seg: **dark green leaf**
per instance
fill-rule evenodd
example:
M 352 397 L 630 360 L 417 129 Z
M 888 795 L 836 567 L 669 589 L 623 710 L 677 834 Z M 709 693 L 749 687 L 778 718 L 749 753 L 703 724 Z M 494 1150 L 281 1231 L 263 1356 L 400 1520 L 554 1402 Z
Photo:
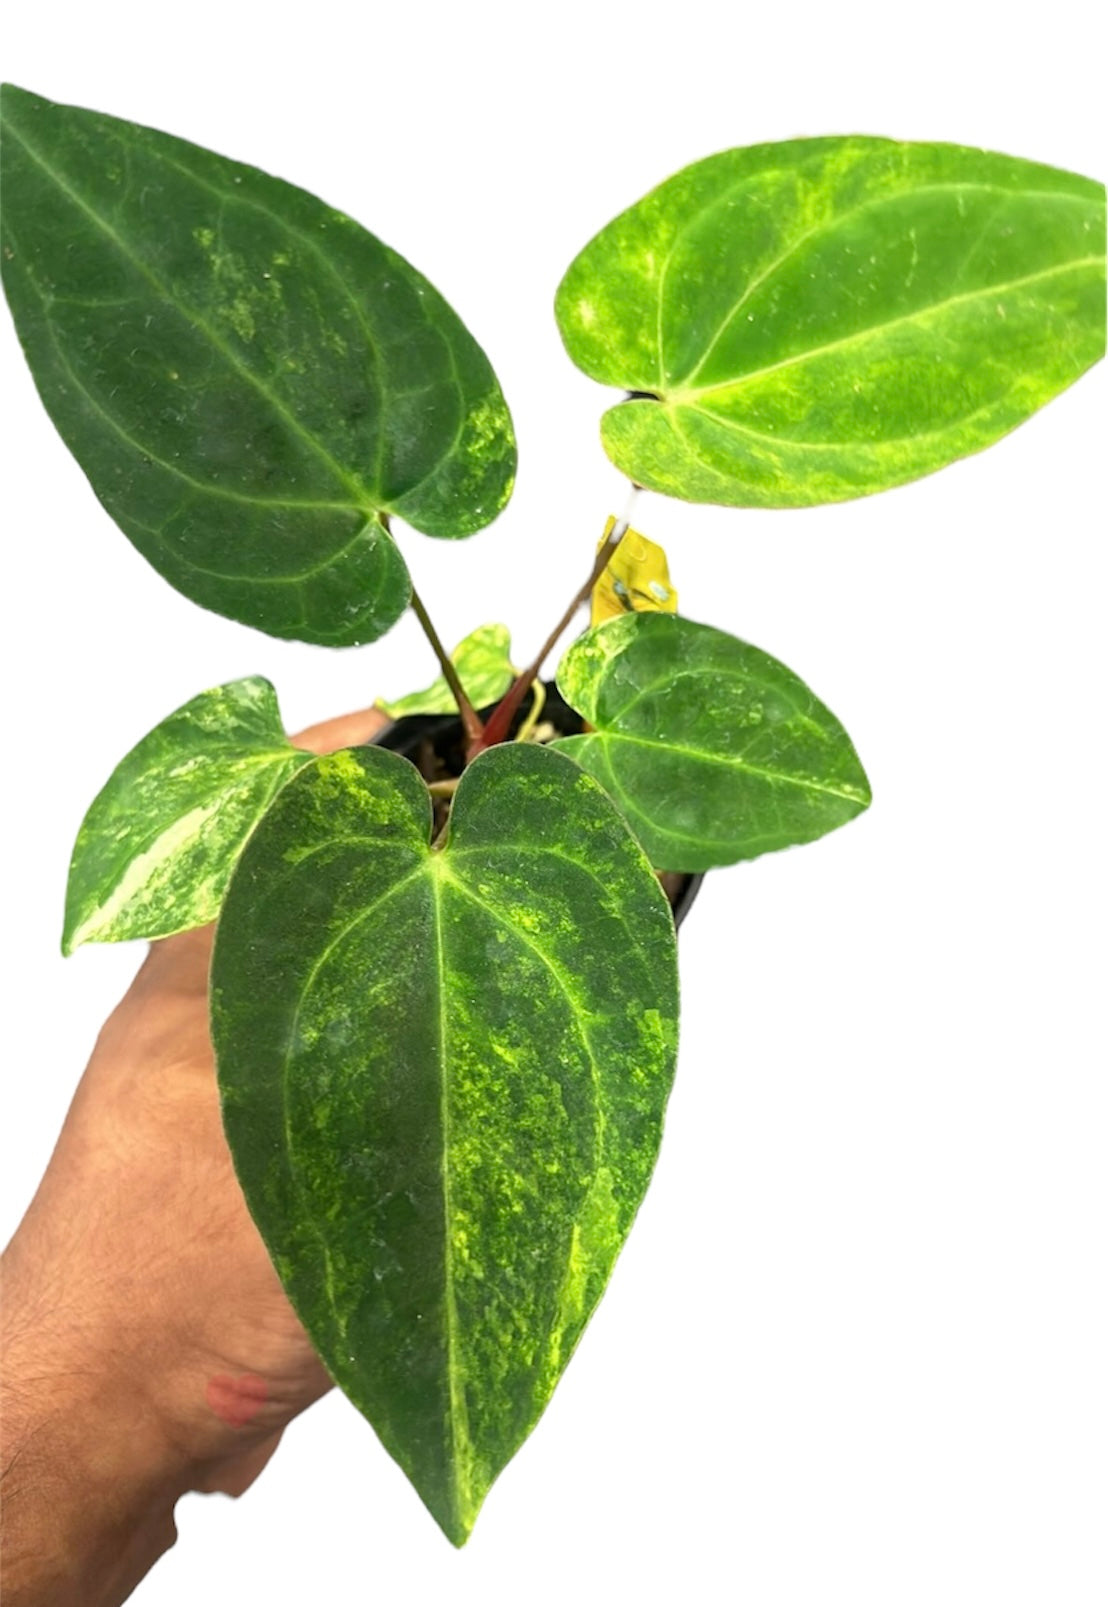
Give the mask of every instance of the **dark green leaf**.
M 601 433 L 611 459 L 638 483 L 689 500 L 776 508 L 834 502 L 881 490 L 924 475 L 997 440 L 1072 382 L 1105 352 L 1105 193 L 1102 185 L 1073 174 L 976 149 L 850 137 L 792 141 L 728 151 L 681 171 L 609 224 L 574 260 L 557 294 L 557 318 L 571 358 L 595 379 L 655 398 L 627 401 L 605 414 Z
M 510 659 L 510 632 L 502 623 L 480 626 L 460 642 L 450 656 L 472 705 L 476 709 L 484 708 L 498 700 L 509 687 L 516 673 Z M 440 676 L 425 690 L 408 694 L 391 702 L 379 698 L 376 705 L 395 720 L 405 716 L 458 712 L 454 696 L 444 677 Z
M 567 759 L 532 744 L 490 749 L 467 770 L 457 791 L 446 848 L 430 850 L 431 799 L 412 764 L 381 749 L 349 750 L 312 763 L 282 791 L 243 853 L 221 914 L 213 964 L 213 1024 L 226 1129 L 242 1186 L 286 1289 L 334 1378 L 373 1424 L 451 1540 L 465 1541 L 488 1487 L 538 1419 L 601 1293 L 651 1175 L 674 1064 L 677 1004 L 674 930 L 667 903 L 638 846 L 601 788 Z
M 589 631 L 571 646 L 560 664 L 557 679 L 562 695 L 596 731 L 553 743 L 598 779 L 619 805 L 655 866 L 677 871 L 701 871 L 818 838 L 859 814 L 871 802 L 868 781 L 845 730 L 795 674 L 765 653 L 718 630 L 676 616 L 644 613 L 623 615 Z
M 193 601 L 278 636 L 342 646 L 372 640 L 388 629 L 408 603 L 407 569 L 382 520 L 392 512 L 431 536 L 462 537 L 491 522 L 510 494 L 516 456 L 510 418 L 488 360 L 452 311 L 420 273 L 352 220 L 291 185 L 167 135 L 3 88 L 3 283 L 44 405 L 108 511 L 152 565 Z
M 85 815 L 74 849 L 67 890 L 63 950 L 67 955 L 84 943 L 155 939 L 214 921 L 242 846 L 280 788 L 311 759 L 286 740 L 272 684 L 260 677 L 250 677 L 202 693 L 161 722 L 122 760 Z

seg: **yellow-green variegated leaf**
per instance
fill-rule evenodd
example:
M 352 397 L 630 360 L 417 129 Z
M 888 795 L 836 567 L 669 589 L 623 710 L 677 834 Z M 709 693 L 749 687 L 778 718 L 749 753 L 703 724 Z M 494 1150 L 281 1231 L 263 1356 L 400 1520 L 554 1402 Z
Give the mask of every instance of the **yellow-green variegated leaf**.
M 244 843 L 280 789 L 312 756 L 293 747 L 285 736 L 273 687 L 262 677 L 248 677 L 199 694 L 150 731 L 120 763 L 85 815 L 74 847 L 67 888 L 63 949 L 67 955 L 83 943 L 159 938 L 208 923 L 216 918 L 232 870 Z
M 432 800 L 414 765 L 378 747 L 347 751 L 313 762 L 286 786 L 249 842 L 231 882 L 217 932 L 212 974 L 212 1018 L 226 1133 L 247 1200 L 291 1300 L 333 1377 L 373 1425 L 449 1538 L 464 1543 L 490 1485 L 538 1420 L 602 1292 L 652 1172 L 674 1065 L 677 1005 L 675 937 L 668 904 L 640 848 L 604 792 L 570 760 L 534 744 L 503 744 L 483 753 L 461 777 L 445 847 L 431 847 Z
M 510 495 L 515 465 L 514 433 L 504 399 L 485 353 L 432 285 L 409 263 L 346 215 L 293 185 L 168 134 L 4 86 L 0 96 L 3 178 L 2 280 L 42 402 L 106 509 L 149 563 L 181 592 L 203 606 L 277 636 L 341 647 L 375 640 L 395 622 L 410 599 L 410 576 L 387 526 L 392 513 L 431 536 L 461 538 L 491 523 Z
M 1072 173 L 972 148 L 860 137 L 794 140 L 726 151 L 679 172 L 605 227 L 572 263 L 557 293 L 557 318 L 568 352 L 588 375 L 638 395 L 605 413 L 601 432 L 608 455 L 633 481 L 687 500 L 749 506 L 792 507 L 839 501 L 899 485 L 990 445 L 1071 383 L 1105 352 L 1105 193 L 1103 185 Z
M 870 803 L 869 781 L 841 723 L 788 668 L 765 653 L 721 631 L 675 615 L 633 612 L 595 627 L 570 646 L 559 667 L 556 681 L 563 696 L 594 730 L 553 742 L 596 778 L 617 803 L 655 866 L 675 871 L 696 872 L 816 839 L 860 814 Z
M 503 624 L 491 624 L 479 627 L 465 638 L 452 652 L 451 658 L 472 706 L 476 709 L 484 708 L 501 698 L 515 678 L 516 672 L 510 660 L 510 631 Z M 454 696 L 445 678 L 440 676 L 422 691 L 414 692 L 393 701 L 377 700 L 377 706 L 394 719 L 412 715 L 457 713 Z

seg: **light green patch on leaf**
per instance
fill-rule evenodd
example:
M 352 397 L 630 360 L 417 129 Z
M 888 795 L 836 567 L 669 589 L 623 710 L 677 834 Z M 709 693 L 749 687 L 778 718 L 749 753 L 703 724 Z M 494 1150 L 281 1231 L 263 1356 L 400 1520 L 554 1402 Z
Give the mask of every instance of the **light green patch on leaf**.
M 231 872 L 245 841 L 279 790 L 311 757 L 286 741 L 272 684 L 260 677 L 249 677 L 203 692 L 162 721 L 121 761 L 85 816 L 74 847 L 67 889 L 62 951 L 68 955 L 84 943 L 158 938 L 206 924 L 216 918 Z
M 373 746 L 313 761 L 282 791 L 246 847 L 227 896 L 217 934 L 212 975 L 212 1017 L 226 1132 L 248 1203 L 292 1301 L 332 1376 L 367 1417 L 452 1541 L 466 1540 L 489 1486 L 537 1421 L 605 1285 L 654 1167 L 674 1065 L 677 1010 L 675 935 L 668 905 L 639 846 L 604 792 L 568 759 L 534 744 L 503 744 L 481 755 L 462 776 L 445 847 L 430 849 L 431 799 L 414 765 Z
M 1105 351 L 1105 193 L 1103 185 L 1071 173 L 971 148 L 840 136 L 728 150 L 683 170 L 612 221 L 575 259 L 558 290 L 555 313 L 569 354 L 586 373 L 606 384 L 649 395 L 611 408 L 602 421 L 603 445 L 614 463 L 638 483 L 685 500 L 768 507 L 808 506 L 862 496 L 917 478 L 996 441 L 1080 376 Z
M 386 525 L 391 512 L 433 537 L 463 537 L 489 524 L 508 500 L 515 472 L 515 443 L 509 412 L 486 356 L 437 291 L 412 266 L 347 216 L 289 184 L 165 134 L 4 86 L 2 94 L 3 278 L 16 326 L 44 406 L 110 515 L 158 572 L 194 602 L 277 636 L 342 647 L 376 639 L 395 622 L 411 597 L 408 572 Z
M 471 704 L 476 709 L 484 708 L 501 698 L 517 674 L 510 660 L 510 631 L 502 623 L 480 626 L 462 640 L 450 655 Z M 422 691 L 412 693 L 393 701 L 378 699 L 376 705 L 395 720 L 405 716 L 450 713 L 457 713 L 454 697 L 444 677 L 440 676 Z
M 843 727 L 802 681 L 771 656 L 720 631 L 675 615 L 626 614 L 590 630 L 570 647 L 557 670 L 558 690 L 595 730 L 553 742 L 601 783 L 620 807 L 654 865 L 673 871 L 696 872 L 816 839 L 852 819 L 870 804 L 867 776 Z

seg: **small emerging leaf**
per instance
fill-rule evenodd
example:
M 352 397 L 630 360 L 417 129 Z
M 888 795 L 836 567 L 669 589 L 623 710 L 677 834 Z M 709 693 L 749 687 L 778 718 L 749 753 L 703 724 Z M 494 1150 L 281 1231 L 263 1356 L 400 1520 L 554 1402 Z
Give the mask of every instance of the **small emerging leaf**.
M 262 677 L 249 677 L 202 693 L 161 722 L 121 761 L 85 816 L 74 847 L 67 889 L 63 950 L 67 955 L 84 943 L 158 938 L 205 924 L 217 916 L 230 875 L 244 842 L 281 787 L 312 758 L 287 742 L 272 685 Z
M 333 1377 L 366 1416 L 454 1543 L 464 1543 L 490 1484 L 538 1420 L 602 1292 L 652 1172 L 674 1068 L 677 1004 L 675 934 L 667 902 L 639 847 L 604 792 L 570 761 L 535 744 L 505 744 L 483 753 L 461 777 L 445 848 L 430 849 L 431 799 L 414 765 L 376 747 L 347 751 L 313 762 L 281 792 L 245 849 L 218 924 L 212 975 L 213 1028 L 227 1136 L 247 1200 L 290 1298 Z
M 844 728 L 791 671 L 767 654 L 714 628 L 665 614 L 628 614 L 590 630 L 570 647 L 558 668 L 557 682 L 563 697 L 596 730 L 553 742 L 602 783 L 624 813 L 654 865 L 673 871 L 696 872 L 816 839 L 858 815 L 871 802 L 868 781 Z
M 502 697 L 514 679 L 516 672 L 510 660 L 510 632 L 502 623 L 479 627 L 465 638 L 452 652 L 451 657 L 472 706 L 480 710 Z M 379 698 L 376 705 L 395 720 L 405 716 L 458 712 L 454 697 L 444 677 L 440 676 L 423 691 L 414 692 L 391 702 Z
M 638 483 L 686 500 L 766 507 L 808 506 L 866 495 L 917 478 L 996 441 L 1080 376 L 1105 350 L 1105 193 L 1103 185 L 1065 171 L 976 149 L 860 137 L 800 140 L 725 151 L 679 172 L 615 219 L 575 259 L 559 288 L 555 312 L 569 355 L 590 376 L 638 395 L 604 414 L 601 437 L 612 461 Z
M 166 134 L 83 109 L 58 105 L 7 84 L 2 90 L 3 278 L 19 336 L 44 405 L 110 515 L 154 568 L 194 602 L 277 636 L 342 647 L 376 639 L 396 621 L 410 600 L 410 577 L 386 524 L 390 512 L 430 535 L 460 538 L 490 523 L 508 499 L 514 475 L 515 443 L 507 408 L 486 355 L 424 276 L 353 220 L 290 184 Z

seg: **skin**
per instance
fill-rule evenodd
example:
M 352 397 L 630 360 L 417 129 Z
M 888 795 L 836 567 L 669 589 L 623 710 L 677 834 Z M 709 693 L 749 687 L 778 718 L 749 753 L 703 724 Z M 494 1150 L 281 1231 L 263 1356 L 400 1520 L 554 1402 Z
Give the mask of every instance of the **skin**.
M 41 1185 L 3 1257 L 0 1513 L 4 1607 L 116 1607 L 176 1539 L 173 1506 L 189 1490 L 241 1495 L 271 1458 L 286 1425 L 332 1386 L 284 1294 L 245 1205 L 223 1134 L 207 1017 L 207 979 L 213 927 L 156 942 L 97 1041 Z M 292 740 L 318 754 L 367 741 L 386 720 L 370 709 L 315 726 Z

